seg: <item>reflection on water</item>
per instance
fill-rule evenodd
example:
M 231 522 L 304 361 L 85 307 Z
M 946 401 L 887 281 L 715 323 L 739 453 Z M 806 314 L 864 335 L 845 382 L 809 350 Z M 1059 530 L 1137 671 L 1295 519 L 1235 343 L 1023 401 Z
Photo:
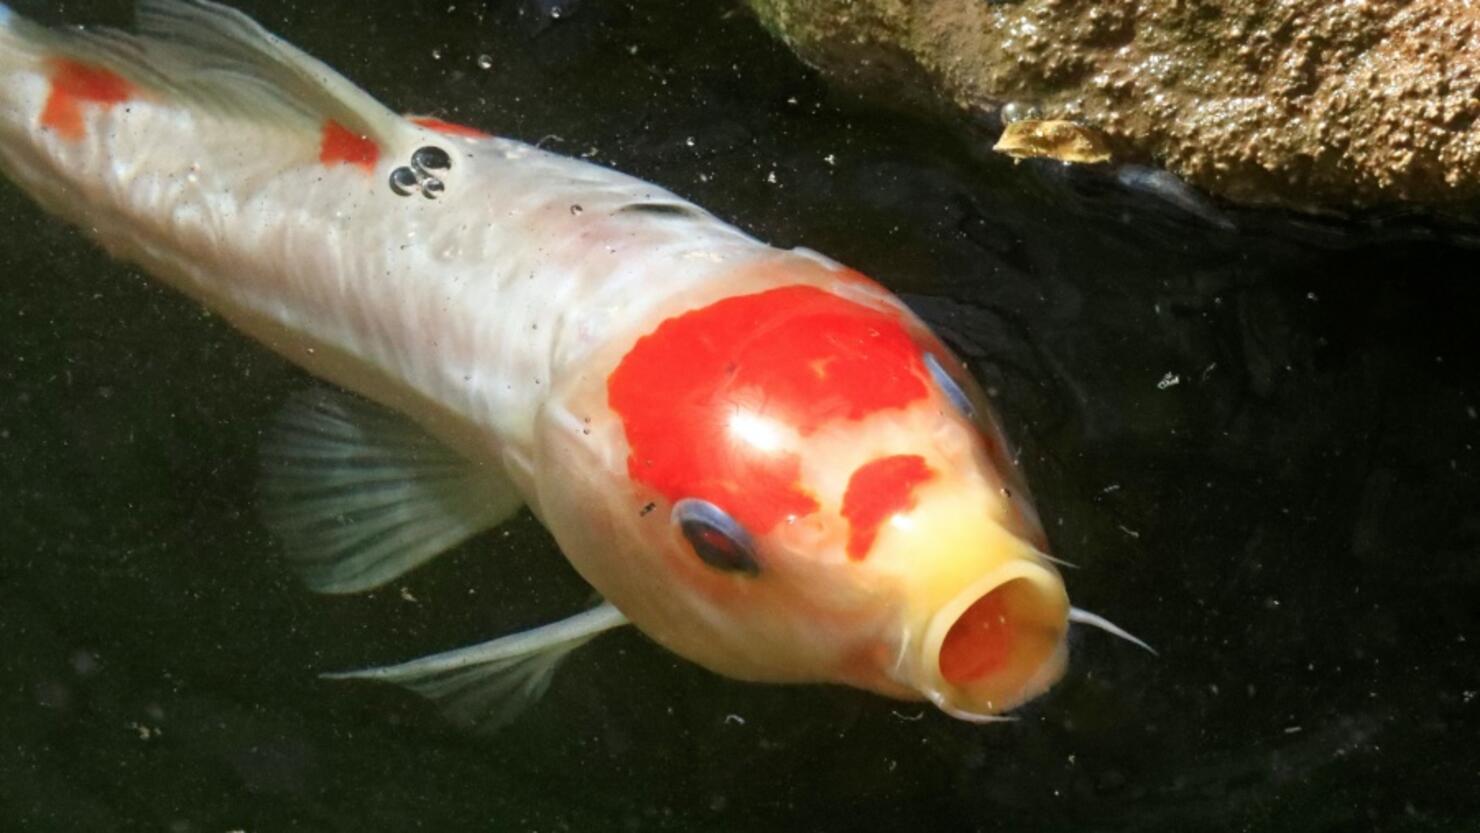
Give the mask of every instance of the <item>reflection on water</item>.
M 7 186 L 0 195 L 7 228 L 0 310 L 0 661 L 0 818 L 17 830 L 895 830 L 908 823 L 929 830 L 1457 830 L 1480 824 L 1476 752 L 1480 575 L 1480 401 L 1473 250 L 1236 215 L 1243 231 L 1227 232 L 1110 184 L 992 161 L 929 124 L 836 98 L 729 4 L 588 2 L 552 3 L 382 3 L 324 14 L 263 1 L 242 6 L 402 109 L 436 113 L 609 163 L 672 188 L 767 239 L 826 251 L 895 287 L 971 361 L 1019 443 L 1057 553 L 1080 566 L 1067 576 L 1075 599 L 1153 642 L 1160 659 L 1095 633 L 1076 635 L 1070 677 L 1008 725 L 978 727 L 850 690 L 751 686 L 714 677 L 626 633 L 581 651 L 540 707 L 492 742 L 458 735 L 425 704 L 399 691 L 318 681 L 314 673 L 394 660 L 489 637 L 576 609 L 588 595 L 536 523 L 524 517 L 385 591 L 363 598 L 315 598 L 293 584 L 254 513 L 254 447 L 271 412 L 307 378 L 43 216 Z M 123 19 L 121 1 L 95 12 Z

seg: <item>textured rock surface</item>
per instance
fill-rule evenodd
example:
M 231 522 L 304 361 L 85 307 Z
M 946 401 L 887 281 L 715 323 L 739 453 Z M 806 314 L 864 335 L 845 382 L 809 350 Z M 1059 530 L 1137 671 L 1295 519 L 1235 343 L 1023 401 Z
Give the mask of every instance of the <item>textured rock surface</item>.
M 1198 186 L 1236 202 L 1335 210 L 1417 203 L 1442 212 L 1471 213 L 1480 195 L 1480 6 L 1465 0 L 1085 0 L 747 0 L 763 22 L 811 62 L 851 84 L 952 105 L 974 117 L 997 115 L 1005 105 L 1095 128 L 1104 134 L 1118 161 L 1159 164 Z

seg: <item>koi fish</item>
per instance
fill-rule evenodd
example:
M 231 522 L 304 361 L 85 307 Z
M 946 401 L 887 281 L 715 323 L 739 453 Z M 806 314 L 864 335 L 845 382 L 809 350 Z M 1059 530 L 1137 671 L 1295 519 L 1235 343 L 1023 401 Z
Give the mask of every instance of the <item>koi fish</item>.
M 46 208 L 295 363 L 339 387 L 291 400 L 264 448 L 264 516 L 310 589 L 349 594 L 382 586 L 528 506 L 604 602 L 567 620 L 400 665 L 329 676 L 393 681 L 439 701 L 453 718 L 490 726 L 509 720 L 544 691 L 561 659 L 599 634 L 630 622 L 665 648 L 730 678 L 777 683 L 836 683 L 933 704 L 963 720 L 988 721 L 1044 692 L 1065 672 L 1068 623 L 1080 621 L 1135 638 L 1070 604 L 1024 482 L 987 400 L 949 348 L 890 291 L 815 252 L 771 248 L 667 190 L 605 168 L 433 118 L 403 117 L 239 12 L 204 0 L 139 0 L 136 31 L 43 28 L 0 5 L 0 168 Z

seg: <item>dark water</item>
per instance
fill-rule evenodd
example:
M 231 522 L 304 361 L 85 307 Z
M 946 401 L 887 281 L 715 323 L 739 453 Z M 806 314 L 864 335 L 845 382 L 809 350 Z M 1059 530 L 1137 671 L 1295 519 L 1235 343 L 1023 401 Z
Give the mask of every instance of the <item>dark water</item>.
M 977 831 L 1480 831 L 1480 478 L 1480 397 L 1477 254 L 1431 239 L 1396 240 L 1244 216 L 1242 232 L 1222 232 L 1104 184 L 996 162 L 941 128 L 832 93 L 731 3 L 593 0 L 555 4 L 447 0 L 335 6 L 243 3 L 271 27 L 341 68 L 397 108 L 434 113 L 593 158 L 666 185 L 769 240 L 824 250 L 896 288 L 971 360 L 1019 442 L 1058 554 L 1082 566 L 1067 577 L 1077 603 L 1107 614 L 1160 648 L 1159 659 L 1095 634 L 1077 634 L 1069 678 L 1010 724 L 982 728 L 850 690 L 735 684 L 671 657 L 631 632 L 603 639 L 575 656 L 541 706 L 492 740 L 461 735 L 413 695 L 316 679 L 315 672 L 408 658 L 566 615 L 588 595 L 539 526 L 526 516 L 379 594 L 315 598 L 290 580 L 254 511 L 255 446 L 269 417 L 308 378 L 38 212 L 11 187 L 0 188 L 0 499 L 0 828 L 9 831 Z M 124 2 L 17 5 L 53 20 L 124 19 Z

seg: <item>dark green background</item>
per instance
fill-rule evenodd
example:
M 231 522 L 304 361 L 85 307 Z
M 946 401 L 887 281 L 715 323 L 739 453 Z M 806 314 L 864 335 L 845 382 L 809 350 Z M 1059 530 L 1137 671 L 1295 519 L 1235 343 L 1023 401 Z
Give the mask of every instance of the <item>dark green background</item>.
M 1075 633 L 1069 677 L 1009 725 L 980 727 L 845 689 L 735 684 L 674 658 L 632 632 L 603 639 L 574 656 L 539 707 L 492 740 L 458 734 L 424 703 L 397 690 L 317 680 L 316 672 L 403 659 L 550 620 L 582 606 L 588 595 L 537 523 L 525 516 L 382 592 L 357 598 L 312 597 L 290 578 L 254 511 L 255 446 L 274 409 L 311 380 L 0 187 L 0 696 L 0 830 L 11 831 L 893 831 L 1480 831 L 1480 496 L 1477 253 L 1411 227 L 1402 234 L 1243 214 L 1238 232 L 1220 232 L 1097 177 L 1002 162 L 945 128 L 832 92 L 732 3 L 703 0 L 585 0 L 549 17 L 550 3 L 458 0 L 293 5 L 242 3 L 271 28 L 338 67 L 396 108 L 439 115 L 595 159 L 667 186 L 768 240 L 824 250 L 895 287 L 971 361 L 1019 443 L 1058 554 L 1081 565 L 1067 576 L 1073 597 L 1157 645 L 1158 659 L 1094 633 Z M 16 5 L 48 20 L 126 20 L 126 2 Z

